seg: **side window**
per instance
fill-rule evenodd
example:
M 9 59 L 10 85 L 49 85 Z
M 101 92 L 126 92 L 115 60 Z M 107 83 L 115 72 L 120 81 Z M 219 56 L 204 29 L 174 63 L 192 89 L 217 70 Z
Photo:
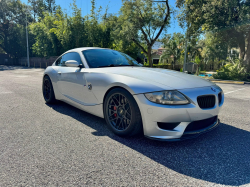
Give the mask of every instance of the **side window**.
M 57 59 L 55 64 L 56 66 L 60 66 L 62 58 L 63 57 L 61 57 Z
M 65 62 L 69 60 L 74 60 L 78 62 L 80 64 L 84 64 L 82 62 L 79 54 L 75 52 L 72 52 L 68 53 L 62 56 L 62 60 L 61 61 L 60 66 L 65 66 Z
M 78 63 L 83 65 L 82 61 L 81 60 L 80 55 L 78 53 L 74 52 L 73 54 L 72 52 L 72 59 L 77 61 Z

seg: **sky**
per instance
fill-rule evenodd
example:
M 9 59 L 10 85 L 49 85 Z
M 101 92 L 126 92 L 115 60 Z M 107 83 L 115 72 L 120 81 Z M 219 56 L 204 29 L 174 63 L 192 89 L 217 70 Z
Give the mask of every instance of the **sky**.
M 108 13 L 118 13 L 122 4 L 122 0 L 96 0 L 96 6 L 98 9 L 101 5 L 102 6 L 103 12 L 108 4 L 109 10 L 108 8 Z M 84 16 L 90 13 L 91 7 L 91 0 L 76 0 L 77 7 L 82 9 L 82 15 Z M 177 19 L 172 16 L 170 26 L 167 31 L 168 35 L 169 34 L 176 32 L 179 32 L 184 33 L 183 29 L 179 27 Z M 71 14 L 72 12 L 70 5 L 73 1 L 71 0 L 55 0 L 57 5 L 59 5 L 63 8 L 61 9 L 65 9 L 68 14 Z M 170 6 L 176 8 L 175 4 L 175 0 L 169 0 Z M 22 2 L 27 3 L 28 0 L 21 0 Z

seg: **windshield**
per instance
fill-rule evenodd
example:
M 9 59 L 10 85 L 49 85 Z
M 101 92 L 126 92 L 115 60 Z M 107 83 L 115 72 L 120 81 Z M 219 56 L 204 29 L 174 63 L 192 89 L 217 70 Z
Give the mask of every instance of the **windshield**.
M 111 67 L 122 66 L 142 66 L 135 60 L 131 57 L 125 54 L 114 50 L 106 49 L 89 49 L 91 50 L 86 50 L 82 51 L 82 52 L 85 57 L 90 68 Z

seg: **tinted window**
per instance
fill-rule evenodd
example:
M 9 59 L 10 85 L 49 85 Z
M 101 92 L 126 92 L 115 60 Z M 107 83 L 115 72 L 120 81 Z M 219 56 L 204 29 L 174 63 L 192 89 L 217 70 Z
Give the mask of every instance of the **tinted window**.
M 114 50 L 104 49 L 92 49 L 88 50 L 85 50 L 82 52 L 84 55 L 90 68 L 106 67 L 109 66 L 111 67 L 116 66 L 140 66 L 136 60 L 125 54 Z
M 61 63 L 61 59 L 63 58 L 59 57 L 61 58 L 58 58 L 55 64 L 57 66 L 59 66 Z
M 75 52 L 71 52 L 69 53 L 68 53 L 62 56 L 61 58 L 57 60 L 56 65 L 63 66 L 65 66 L 65 62 L 69 60 L 74 60 L 78 62 L 80 64 L 82 64 L 82 62 L 79 54 Z

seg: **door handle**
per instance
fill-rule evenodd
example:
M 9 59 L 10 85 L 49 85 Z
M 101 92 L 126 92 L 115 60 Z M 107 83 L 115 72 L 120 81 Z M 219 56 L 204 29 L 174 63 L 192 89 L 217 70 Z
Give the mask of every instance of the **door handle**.
M 61 72 L 58 72 L 59 75 L 61 75 Z

